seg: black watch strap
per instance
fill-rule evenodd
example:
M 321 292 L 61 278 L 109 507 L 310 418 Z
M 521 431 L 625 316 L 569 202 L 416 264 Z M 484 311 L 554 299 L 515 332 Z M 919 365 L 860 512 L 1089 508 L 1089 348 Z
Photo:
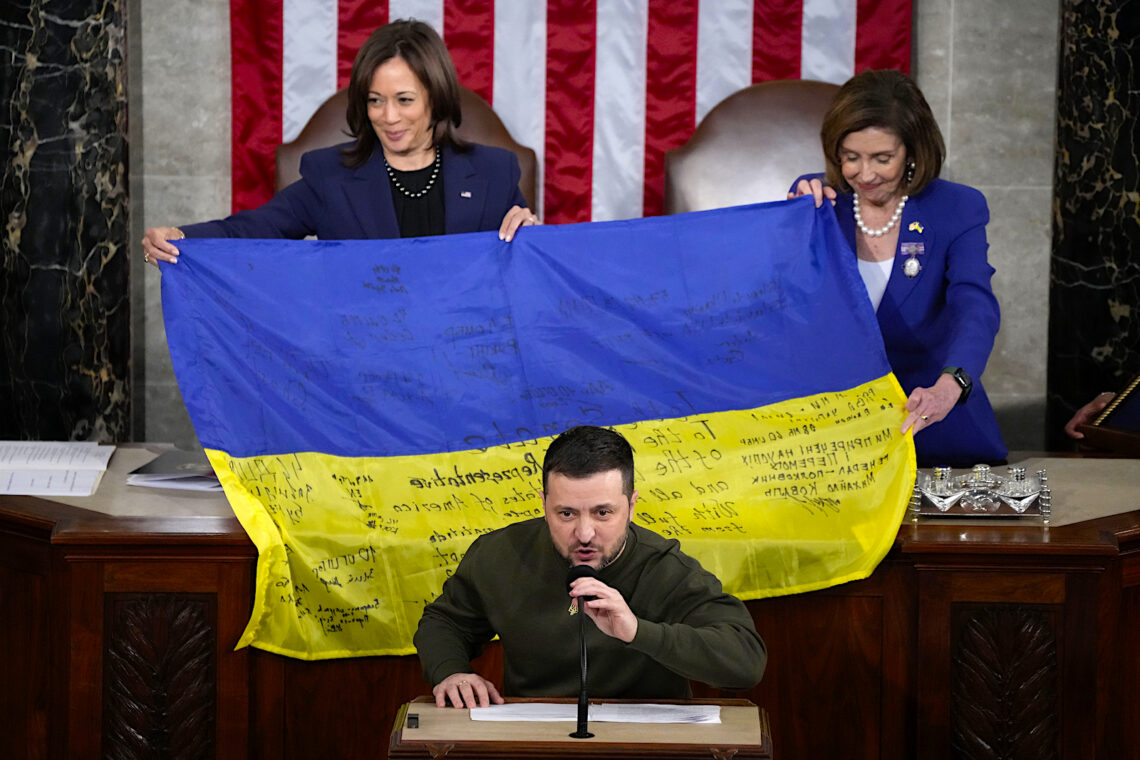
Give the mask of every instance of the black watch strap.
M 960 395 L 957 403 L 961 404 L 966 402 L 972 390 L 973 382 L 969 374 L 962 367 L 947 367 L 942 370 L 942 374 L 949 374 L 958 384 L 961 389 Z

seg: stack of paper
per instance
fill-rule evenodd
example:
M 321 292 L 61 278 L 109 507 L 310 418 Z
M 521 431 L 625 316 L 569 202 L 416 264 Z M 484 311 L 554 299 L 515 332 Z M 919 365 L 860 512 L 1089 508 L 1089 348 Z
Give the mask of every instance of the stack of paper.
M 211 491 L 221 491 L 222 487 L 203 451 L 186 451 L 174 449 L 163 453 L 147 464 L 133 470 L 128 476 L 127 485 L 188 490 Z
M 599 722 L 638 723 L 721 723 L 720 705 L 633 703 L 602 703 L 589 706 L 589 720 Z M 470 709 L 470 719 L 478 721 L 573 722 L 577 720 L 577 705 L 570 703 L 552 703 L 531 702 L 527 703 L 513 703 Z
M 116 447 L 89 442 L 0 441 L 0 494 L 13 495 L 66 496 L 91 496 L 95 491 Z

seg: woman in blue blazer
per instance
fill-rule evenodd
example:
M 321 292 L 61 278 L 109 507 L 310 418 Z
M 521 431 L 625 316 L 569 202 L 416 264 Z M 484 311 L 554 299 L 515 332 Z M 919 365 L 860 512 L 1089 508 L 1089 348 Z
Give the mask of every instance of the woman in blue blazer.
M 914 429 L 919 466 L 959 466 L 1003 462 L 1007 453 L 993 410 L 979 381 L 993 347 L 1000 320 L 998 303 L 991 289 L 992 268 L 987 261 L 986 225 L 990 217 L 984 195 L 972 188 L 937 178 L 945 155 L 944 141 L 925 98 L 910 78 L 897 71 L 868 71 L 851 78 L 838 92 L 820 128 L 827 174 L 801 177 L 788 197 L 813 193 L 818 206 L 826 196 L 832 201 L 840 226 L 853 250 L 876 312 L 890 365 L 908 397 L 902 430 Z
M 301 179 L 280 191 L 263 206 L 235 214 L 225 219 L 177 227 L 149 228 L 142 242 L 147 263 L 176 263 L 179 250 L 169 241 L 189 237 L 295 238 L 350 239 L 412 237 L 499 229 L 501 239 L 510 240 L 520 226 L 538 223 L 518 187 L 520 171 L 514 152 L 463 142 L 454 132 L 460 121 L 458 80 L 451 58 L 438 34 L 423 22 L 398 20 L 377 29 L 358 51 L 349 82 L 347 120 L 353 142 L 304 154 L 300 163 Z

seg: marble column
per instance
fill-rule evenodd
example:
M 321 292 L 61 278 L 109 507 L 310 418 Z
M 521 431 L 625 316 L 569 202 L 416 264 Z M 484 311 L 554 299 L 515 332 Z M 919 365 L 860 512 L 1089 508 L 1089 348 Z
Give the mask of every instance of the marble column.
M 29 439 L 116 440 L 130 437 L 130 324 L 127 251 L 127 137 L 125 0 L 4 0 L 0 9 L 0 105 L 0 136 L 4 149 L 0 186 L 4 223 L 0 295 L 0 438 Z
M 1067 446 L 1060 429 L 1074 411 L 1101 391 L 1119 389 L 1128 378 L 1140 373 L 1140 78 L 1140 13 L 1134 0 L 1062 0 L 1057 112 L 1057 155 L 1055 171 L 1053 249 L 1051 267 L 1048 391 L 1048 428 L 1054 448 Z

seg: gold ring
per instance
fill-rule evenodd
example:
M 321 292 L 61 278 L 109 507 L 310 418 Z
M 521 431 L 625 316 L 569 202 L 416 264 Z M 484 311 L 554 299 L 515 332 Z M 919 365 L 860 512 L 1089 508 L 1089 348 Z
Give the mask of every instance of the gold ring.
M 144 252 L 144 262 L 148 264 L 150 263 L 149 257 L 149 253 Z
M 925 415 L 921 415 L 921 419 L 924 421 L 926 421 L 929 419 L 928 415 L 927 415 L 923 414 Z

